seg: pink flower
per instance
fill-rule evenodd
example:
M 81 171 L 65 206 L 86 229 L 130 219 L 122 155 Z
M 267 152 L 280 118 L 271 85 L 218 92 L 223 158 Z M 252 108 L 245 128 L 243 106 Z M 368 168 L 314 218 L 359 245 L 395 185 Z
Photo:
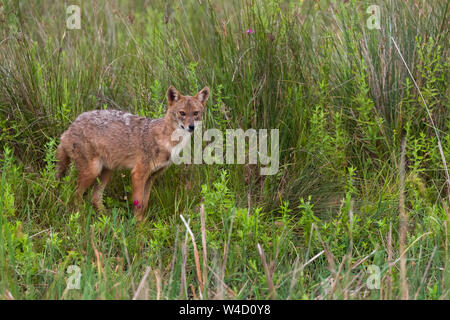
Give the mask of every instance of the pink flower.
M 138 206 L 139 205 L 139 201 L 138 200 L 134 200 L 133 203 L 134 206 Z
M 249 29 L 247 29 L 247 38 L 249 34 L 253 34 L 254 32 L 255 31 L 251 28 Z

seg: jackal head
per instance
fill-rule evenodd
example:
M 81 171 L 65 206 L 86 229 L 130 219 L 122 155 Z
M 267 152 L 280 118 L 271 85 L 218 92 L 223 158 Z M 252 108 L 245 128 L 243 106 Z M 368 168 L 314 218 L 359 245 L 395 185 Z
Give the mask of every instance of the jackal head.
M 182 96 L 174 86 L 170 86 L 167 91 L 166 95 L 169 107 L 166 115 L 174 125 L 175 128 L 180 128 L 189 132 L 193 132 L 195 128 L 195 121 L 201 121 L 203 113 L 205 109 L 206 103 L 209 96 L 210 90 L 207 86 L 202 89 L 194 96 Z

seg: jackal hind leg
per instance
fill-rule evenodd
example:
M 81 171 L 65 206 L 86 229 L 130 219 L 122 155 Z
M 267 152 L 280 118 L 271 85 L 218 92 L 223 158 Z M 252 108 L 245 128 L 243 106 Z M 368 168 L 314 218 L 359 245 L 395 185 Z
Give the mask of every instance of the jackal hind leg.
M 92 160 L 88 162 L 76 161 L 76 165 L 78 173 L 77 186 L 77 197 L 81 204 L 83 196 L 85 192 L 96 180 L 102 170 L 102 166 L 98 158 Z
M 94 188 L 91 201 L 95 209 L 99 211 L 104 211 L 105 209 L 104 205 L 103 204 L 103 193 L 112 176 L 112 170 L 111 170 L 107 168 L 103 168 L 102 172 L 100 174 L 99 178 L 100 182 L 94 186 Z

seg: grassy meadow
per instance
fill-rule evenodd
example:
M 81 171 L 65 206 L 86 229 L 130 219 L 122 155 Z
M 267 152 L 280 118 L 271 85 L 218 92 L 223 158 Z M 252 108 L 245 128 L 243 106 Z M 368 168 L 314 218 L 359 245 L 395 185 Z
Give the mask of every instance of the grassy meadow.
M 450 162 L 449 53 L 449 1 L 439 0 L 379 1 L 289 0 L 202 0 L 102 1 L 0 0 L 0 299 L 421 299 L 449 299 L 450 279 L 449 250 L 450 185 L 447 166 Z M 73 166 L 61 181 L 55 179 L 56 151 L 60 135 L 81 112 L 95 109 L 114 108 L 153 118 L 162 117 L 166 110 L 165 92 L 172 84 L 183 94 L 194 94 L 206 85 L 212 88 L 203 127 L 222 129 L 279 129 L 280 166 L 276 175 L 260 176 L 259 165 L 173 165 L 154 185 L 145 223 L 136 224 L 131 197 L 131 181 L 129 171 L 116 172 L 103 197 L 107 213 L 96 213 L 88 199 L 80 206 L 74 200 L 77 173 Z M 75 3 L 81 8 L 81 29 L 68 29 L 66 8 Z M 369 29 L 367 7 L 379 5 L 380 29 Z M 75 278 L 80 271 L 79 289 L 69 289 Z

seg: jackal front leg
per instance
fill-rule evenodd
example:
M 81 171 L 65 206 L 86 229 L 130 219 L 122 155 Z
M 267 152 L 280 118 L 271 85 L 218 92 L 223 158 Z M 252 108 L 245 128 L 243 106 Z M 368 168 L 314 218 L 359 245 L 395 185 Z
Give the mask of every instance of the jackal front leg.
M 144 212 L 145 210 L 144 205 L 144 201 L 145 187 L 149 174 L 150 170 L 143 165 L 137 164 L 132 171 L 131 175 L 132 177 L 132 189 L 133 197 L 134 213 L 138 221 L 142 221 L 144 218 Z

